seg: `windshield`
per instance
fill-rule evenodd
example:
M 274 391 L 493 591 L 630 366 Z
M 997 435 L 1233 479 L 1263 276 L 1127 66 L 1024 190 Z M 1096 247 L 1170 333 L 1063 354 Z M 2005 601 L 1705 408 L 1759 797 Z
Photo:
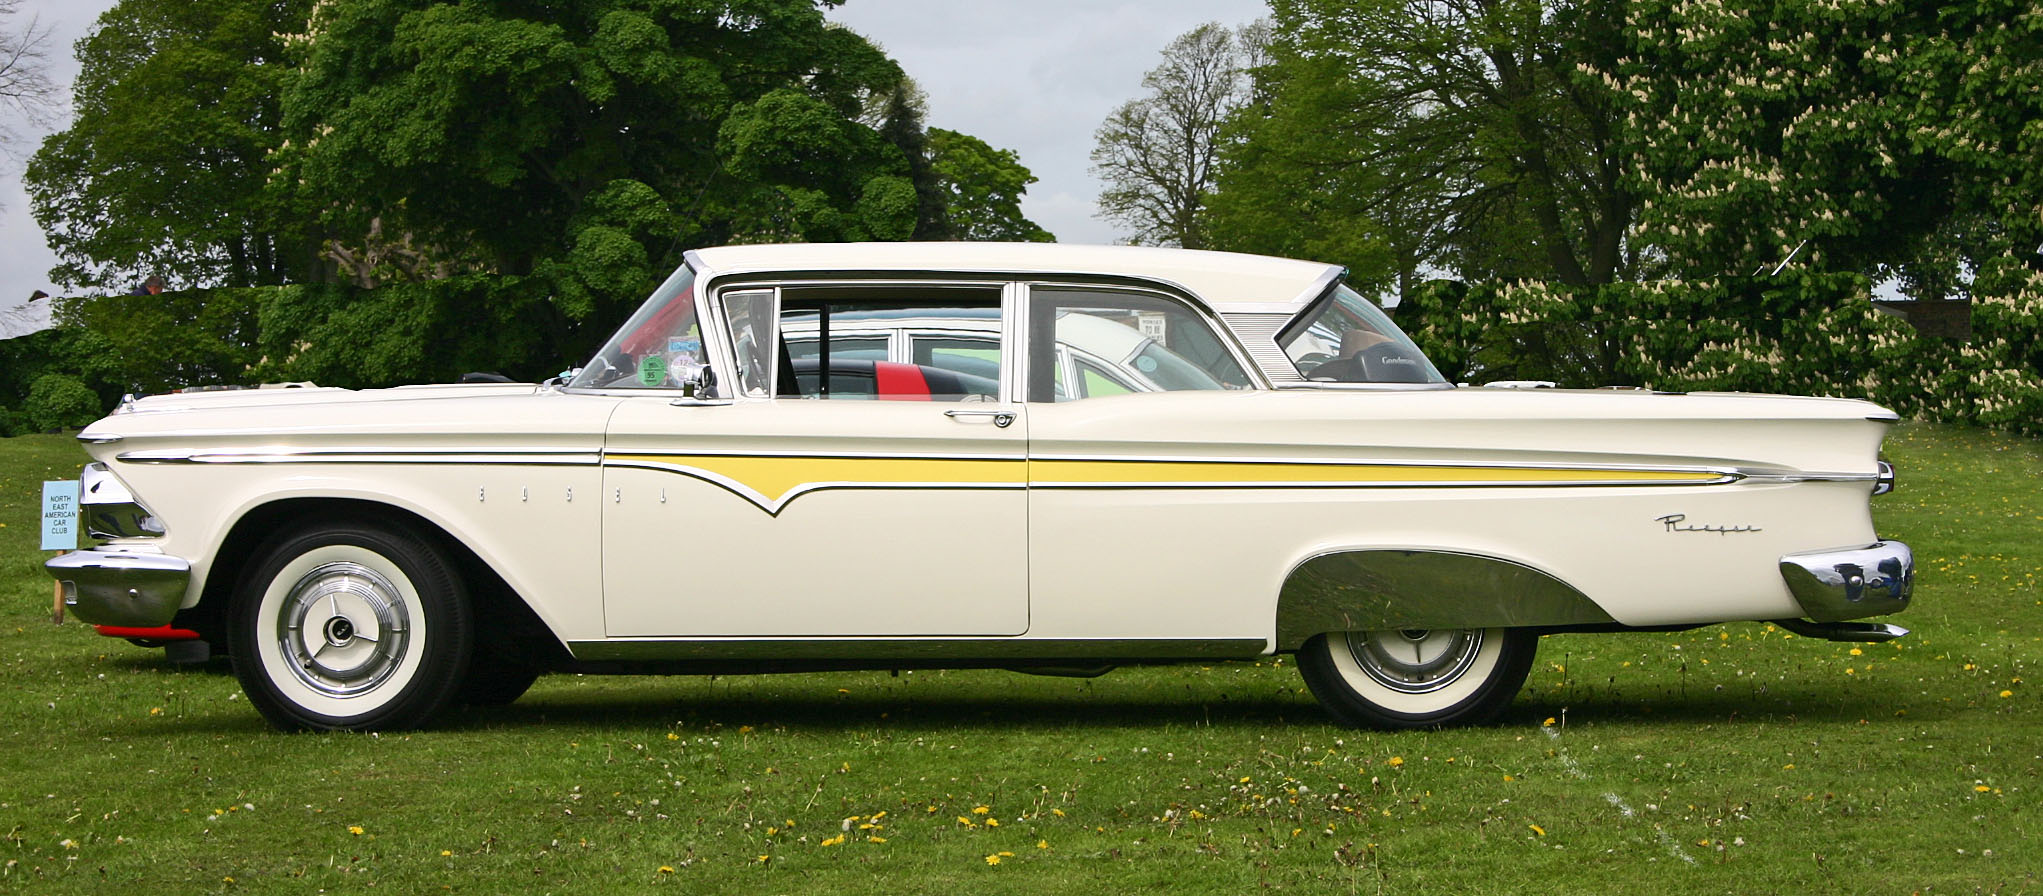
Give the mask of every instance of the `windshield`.
M 1349 383 L 1440 384 L 1447 382 L 1420 350 L 1376 305 L 1343 285 L 1337 287 L 1331 296 L 1315 304 L 1281 339 L 1281 344 L 1302 375 L 1312 382 Z
M 681 384 L 707 363 L 699 322 L 693 272 L 684 265 L 653 294 L 569 384 L 573 387 L 594 388 L 682 388 Z

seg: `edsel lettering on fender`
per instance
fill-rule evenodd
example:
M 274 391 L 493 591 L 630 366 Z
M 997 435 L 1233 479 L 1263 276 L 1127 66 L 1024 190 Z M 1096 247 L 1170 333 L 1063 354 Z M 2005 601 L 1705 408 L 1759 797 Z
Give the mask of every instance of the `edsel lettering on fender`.
M 1893 483 L 1876 453 L 1894 414 L 1858 400 L 1742 395 L 1456 387 L 1332 264 L 1172 249 L 952 243 L 733 247 L 696 250 L 581 369 L 553 383 L 229 390 L 139 398 L 86 429 L 81 518 L 94 544 L 48 561 L 72 612 L 107 634 L 167 646 L 185 659 L 227 653 L 254 708 L 279 728 L 376 730 L 427 725 L 448 705 L 512 702 L 541 674 L 985 667 L 1058 673 L 1143 663 L 1293 655 L 1313 692 L 1341 724 L 1397 728 L 1482 723 L 1515 698 L 1543 635 L 1769 620 L 1819 638 L 1880 641 L 1906 632 L 1862 619 L 1901 611 L 1911 598 L 1912 555 L 1873 532 L 1868 497 Z M 1667 577 L 1659 571 L 1699 562 L 1709 577 Z

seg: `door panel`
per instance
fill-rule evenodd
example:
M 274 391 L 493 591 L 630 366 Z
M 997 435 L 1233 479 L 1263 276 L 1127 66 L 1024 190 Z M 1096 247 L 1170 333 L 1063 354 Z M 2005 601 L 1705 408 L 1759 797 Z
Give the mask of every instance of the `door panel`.
M 795 636 L 1014 635 L 1027 630 L 1026 426 L 1019 407 L 984 402 L 744 401 L 725 406 L 673 406 L 664 400 L 628 400 L 612 420 L 604 467 L 604 585 L 607 634 L 611 636 Z M 988 411 L 1014 413 L 1003 428 Z

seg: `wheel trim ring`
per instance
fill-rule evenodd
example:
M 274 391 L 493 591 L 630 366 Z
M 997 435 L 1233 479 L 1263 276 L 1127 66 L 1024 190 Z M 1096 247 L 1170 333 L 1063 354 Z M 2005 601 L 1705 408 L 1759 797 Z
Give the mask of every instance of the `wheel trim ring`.
M 410 641 L 409 610 L 403 591 L 382 574 L 358 562 L 338 561 L 321 564 L 299 578 L 282 599 L 275 636 L 284 664 L 301 684 L 324 697 L 345 699 L 374 691 L 402 667 Z
M 1358 668 L 1377 684 L 1399 693 L 1416 695 L 1433 693 L 1453 685 L 1465 675 L 1481 655 L 1486 633 L 1483 629 L 1455 630 L 1404 630 L 1350 633 L 1345 639 L 1347 650 Z M 1443 649 L 1427 654 L 1427 642 L 1442 634 L 1449 639 Z M 1395 649 L 1402 647 L 1414 652 L 1409 662 Z

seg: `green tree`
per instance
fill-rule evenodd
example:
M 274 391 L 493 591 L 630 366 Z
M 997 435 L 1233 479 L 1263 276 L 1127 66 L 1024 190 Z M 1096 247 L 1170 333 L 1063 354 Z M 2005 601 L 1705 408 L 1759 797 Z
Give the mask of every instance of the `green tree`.
M 932 167 L 935 172 L 955 238 L 965 240 L 1052 242 L 1055 237 L 1025 216 L 1019 204 L 1029 185 L 1037 180 L 1013 150 L 997 149 L 974 136 L 938 128 L 928 131 Z
M 276 204 L 266 186 L 273 167 L 268 155 L 279 145 L 280 96 L 289 66 L 281 33 L 301 31 L 312 0 L 252 3 L 229 0 L 122 0 L 76 47 L 81 69 L 74 91 L 75 118 L 68 128 L 47 138 L 28 166 L 25 179 L 34 211 L 61 263 L 51 276 L 73 287 L 106 287 L 132 283 L 154 273 L 181 285 L 250 285 L 279 283 L 305 274 L 314 262 L 315 240 Z
M 1979 0 L 1965 3 L 1830 3 L 1817 0 L 1746 0 L 1717 4 L 1633 0 L 1628 14 L 1635 27 L 1629 51 L 1599 70 L 1625 97 L 1639 191 L 1652 200 L 1641 220 L 1643 232 L 1680 272 L 1750 271 L 1806 244 L 1795 263 L 1817 269 L 1901 274 L 1905 286 L 1932 299 L 1963 289 L 1961 272 L 2009 255 L 2035 268 L 2043 232 L 2043 142 L 2035 124 L 2043 118 L 2043 26 L 2032 2 Z
M 53 373 L 37 377 L 26 397 L 21 413 L 29 427 L 36 431 L 53 431 L 84 426 L 103 415 L 100 400 L 89 387 L 74 377 Z
M 1098 202 L 1102 217 L 1131 231 L 1131 243 L 1207 248 L 1206 204 L 1215 182 L 1222 122 L 1244 101 L 1249 84 L 1248 72 L 1258 42 L 1250 25 L 1248 39 L 1216 23 L 1207 23 L 1173 39 L 1163 50 L 1163 61 L 1145 75 L 1142 83 L 1148 94 L 1119 106 L 1097 129 L 1091 158 L 1094 173 L 1105 185 Z
M 1446 271 L 1466 279 L 1534 277 L 1585 286 L 1632 278 L 1638 273 L 1625 239 L 1637 205 L 1627 182 L 1616 91 L 1583 68 L 1620 50 L 1624 7 L 1616 0 L 1565 3 L 1383 0 L 1274 0 L 1267 63 L 1256 70 L 1253 98 L 1235 117 L 1215 215 L 1223 221 L 1216 244 L 1249 249 L 1302 238 L 1284 234 L 1293 229 L 1352 263 L 1365 282 L 1391 283 L 1405 296 L 1425 277 Z
M 694 245 L 774 239 L 900 239 L 914 232 L 919 215 L 910 165 L 899 147 L 856 118 L 866 106 L 904 81 L 899 67 L 864 38 L 826 23 L 817 0 L 755 0 L 730 4 L 680 0 L 462 0 L 357 0 L 321 6 L 311 25 L 302 73 L 286 94 L 286 127 L 293 140 L 285 168 L 312 196 L 327 197 L 322 217 L 336 234 L 403 233 L 460 269 L 518 277 L 535 275 L 552 288 L 519 293 L 545 307 L 516 319 L 545 325 L 555 353 L 577 356 Z

